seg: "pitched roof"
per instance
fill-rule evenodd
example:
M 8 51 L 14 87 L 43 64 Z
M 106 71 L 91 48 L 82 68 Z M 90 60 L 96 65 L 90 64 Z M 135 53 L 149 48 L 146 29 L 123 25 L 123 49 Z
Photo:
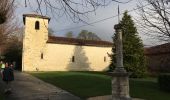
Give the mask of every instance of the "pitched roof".
M 170 43 L 167 43 L 163 44 L 151 47 L 147 48 L 145 48 L 145 54 L 148 55 L 162 54 L 170 53 Z
M 73 38 L 59 37 L 49 36 L 47 43 L 63 44 L 76 45 L 88 46 L 92 46 L 107 47 L 112 47 L 113 43 L 106 41 L 92 40 L 85 40 Z
M 49 17 L 37 14 L 23 14 L 23 17 L 33 17 L 46 19 L 50 20 L 50 18 Z

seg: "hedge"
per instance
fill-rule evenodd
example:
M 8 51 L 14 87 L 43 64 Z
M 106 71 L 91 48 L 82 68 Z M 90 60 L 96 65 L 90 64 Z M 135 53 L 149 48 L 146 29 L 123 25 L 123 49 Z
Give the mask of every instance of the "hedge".
M 164 91 L 170 92 L 170 73 L 163 73 L 158 76 L 158 80 L 159 88 Z

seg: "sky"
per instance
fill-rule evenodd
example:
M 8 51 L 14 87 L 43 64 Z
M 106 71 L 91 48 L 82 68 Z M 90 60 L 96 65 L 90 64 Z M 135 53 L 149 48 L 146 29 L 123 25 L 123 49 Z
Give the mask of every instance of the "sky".
M 124 4 L 118 4 L 119 3 L 113 2 L 108 5 L 108 6 L 97 9 L 96 11 L 89 14 L 88 13 L 88 18 L 83 19 L 88 23 L 98 22 L 90 25 L 82 22 L 76 23 L 75 23 L 71 20 L 65 17 L 57 18 L 52 16 L 48 16 L 51 18 L 49 25 L 49 29 L 50 27 L 54 32 L 56 36 L 64 36 L 67 32 L 71 31 L 75 34 L 77 34 L 82 30 L 87 30 L 91 32 L 95 33 L 103 40 L 108 41 L 112 41 L 112 38 L 111 38 L 115 32 L 114 31 L 114 25 L 118 23 L 118 17 L 116 16 L 118 13 L 118 9 L 117 11 L 118 5 L 119 5 L 120 13 L 120 20 L 122 16 L 121 12 L 122 13 L 127 10 L 129 11 L 134 9 L 137 8 L 138 0 L 132 0 L 128 3 Z M 31 7 L 25 7 L 25 3 L 24 0 L 17 0 L 20 2 L 17 2 L 17 7 L 15 11 L 16 17 L 18 18 L 18 22 L 19 22 L 21 26 L 23 26 L 22 17 L 23 14 L 26 14 L 33 13 L 34 9 L 33 8 L 35 7 L 29 8 Z M 153 41 L 146 36 L 139 32 L 141 38 L 142 38 L 144 45 L 148 45 L 147 46 L 151 45 L 155 45 L 155 41 L 153 39 Z M 132 11 L 128 13 L 133 17 L 136 18 L 139 16 L 135 13 L 138 11 Z M 103 19 L 107 19 L 108 20 L 99 21 Z M 123 1 L 128 1 L 126 0 L 120 0 Z M 32 0 L 29 1 L 32 2 Z

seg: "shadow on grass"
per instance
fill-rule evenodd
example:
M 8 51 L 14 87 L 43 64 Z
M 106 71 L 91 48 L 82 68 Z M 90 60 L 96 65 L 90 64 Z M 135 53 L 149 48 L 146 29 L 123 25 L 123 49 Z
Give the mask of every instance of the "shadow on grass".
M 131 79 L 130 82 L 130 91 L 131 97 L 140 98 L 142 98 L 146 100 L 169 100 L 170 98 L 170 93 L 165 92 L 161 91 L 160 90 L 158 86 L 157 81 L 154 79 Z

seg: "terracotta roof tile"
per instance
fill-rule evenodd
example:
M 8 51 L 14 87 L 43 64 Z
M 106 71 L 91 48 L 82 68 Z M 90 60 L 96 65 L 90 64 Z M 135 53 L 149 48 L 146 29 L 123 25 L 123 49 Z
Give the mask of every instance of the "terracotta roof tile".
M 144 50 L 146 55 L 160 54 L 170 53 L 170 43 L 166 43 L 164 44 L 155 46 L 147 48 L 144 49 L 146 50 Z
M 95 46 L 108 47 L 112 47 L 113 43 L 107 41 L 103 41 L 91 40 L 85 40 L 73 38 L 59 37 L 49 36 L 47 43 L 50 43 L 63 44 L 77 45 L 88 46 Z

